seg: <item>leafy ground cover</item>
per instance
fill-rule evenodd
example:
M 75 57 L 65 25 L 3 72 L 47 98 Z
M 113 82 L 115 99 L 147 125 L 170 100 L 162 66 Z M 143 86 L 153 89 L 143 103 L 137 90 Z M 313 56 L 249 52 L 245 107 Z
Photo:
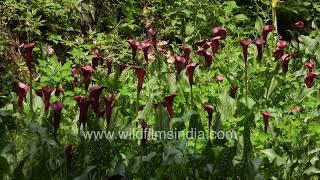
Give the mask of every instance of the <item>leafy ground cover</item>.
M 149 1 L 51 0 L 17 1 L 5 0 L 0 3 L 0 29 L 1 86 L 0 135 L 0 174 L 2 179 L 200 179 L 317 179 L 320 173 L 319 155 L 320 151 L 320 95 L 319 72 L 320 56 L 319 1 L 267 1 L 263 0 L 247 1 L 218 1 L 196 0 L 167 2 L 162 0 Z M 138 137 L 117 138 L 95 137 L 86 139 L 85 132 L 139 132 Z M 174 134 L 169 138 L 150 138 L 155 131 Z M 232 132 L 232 136 L 213 136 Z M 189 134 L 188 139 L 181 134 Z

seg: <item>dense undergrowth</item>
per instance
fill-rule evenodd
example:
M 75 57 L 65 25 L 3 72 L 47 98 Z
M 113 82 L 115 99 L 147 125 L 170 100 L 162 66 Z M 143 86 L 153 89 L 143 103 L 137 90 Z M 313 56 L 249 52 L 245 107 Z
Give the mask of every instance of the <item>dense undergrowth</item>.
M 0 175 L 2 179 L 226 179 L 317 179 L 320 173 L 319 155 L 320 151 L 320 91 L 319 74 L 320 55 L 319 2 L 298 0 L 281 2 L 262 0 L 230 1 L 188 0 L 167 1 L 161 0 L 150 1 L 52 0 L 5 0 L 0 3 L 0 67 L 1 71 L 0 96 Z M 141 132 L 139 139 L 85 139 L 83 131 L 102 131 L 106 132 L 131 131 Z M 193 138 L 176 137 L 169 139 L 154 139 L 143 137 L 142 130 L 151 134 L 153 130 L 165 132 L 171 131 L 185 133 L 195 129 L 199 132 L 190 133 Z M 221 138 L 199 138 L 200 132 L 207 137 L 217 132 L 226 133 L 231 132 L 235 135 Z

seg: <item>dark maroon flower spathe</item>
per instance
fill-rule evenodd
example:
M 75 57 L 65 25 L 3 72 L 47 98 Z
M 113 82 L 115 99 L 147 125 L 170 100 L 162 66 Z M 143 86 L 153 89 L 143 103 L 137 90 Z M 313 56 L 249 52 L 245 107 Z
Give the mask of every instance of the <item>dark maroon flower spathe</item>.
M 263 49 L 265 42 L 263 39 L 259 38 L 257 40 L 256 38 L 253 42 L 257 47 L 258 54 L 257 58 L 259 63 L 263 62 L 262 61 L 263 51 Z
M 140 47 L 143 52 L 144 56 L 144 60 L 145 59 L 147 63 L 148 61 L 148 53 L 151 46 L 150 42 L 145 40 L 146 41 L 144 41 L 140 43 Z
M 174 114 L 173 107 L 173 103 L 174 99 L 177 95 L 175 92 L 174 94 L 167 96 L 164 97 L 163 102 L 163 103 L 167 110 L 169 117 L 172 118 Z
M 189 64 L 186 66 L 186 73 L 188 77 L 190 86 L 191 87 L 193 83 L 193 76 L 195 69 L 198 65 L 199 64 L 193 63 Z
M 204 103 L 206 104 L 203 104 L 203 108 L 207 111 L 208 115 L 208 123 L 209 129 L 211 127 L 212 119 L 213 115 L 212 117 L 214 110 L 215 112 L 215 106 L 212 105 L 208 103 Z
M 81 68 L 83 77 L 84 78 L 85 90 L 86 91 L 88 91 L 89 83 L 90 83 L 90 79 L 92 75 L 93 69 L 91 66 L 87 65 L 86 65 Z
M 79 121 L 79 123 L 80 127 L 82 123 L 83 126 L 83 128 L 84 130 L 88 119 L 88 111 L 89 107 L 92 102 L 92 100 L 88 99 L 90 98 L 79 96 L 75 96 L 74 99 L 76 100 L 80 110 Z
M 105 87 L 101 86 L 93 86 L 95 87 L 91 87 L 90 90 L 90 98 L 92 98 L 92 106 L 96 114 L 97 112 L 98 114 L 99 104 L 99 98 L 102 92 Z
M 35 45 L 35 43 L 26 43 L 28 44 L 23 44 L 19 47 L 21 47 L 25 49 L 25 58 L 28 69 L 31 70 L 32 64 L 31 65 L 32 59 L 32 51 Z
M 303 21 L 300 21 L 292 23 L 292 27 L 299 28 L 303 28 L 304 26 L 304 22 Z
M 210 67 L 212 63 L 212 59 L 213 55 L 212 53 L 202 48 L 201 48 L 197 50 L 196 53 L 203 56 L 205 60 L 205 67 Z
M 132 57 L 134 61 L 136 59 L 136 55 L 138 47 L 140 46 L 138 41 L 131 39 L 129 40 L 128 41 L 128 42 L 132 50 Z
M 137 89 L 139 95 L 142 88 L 143 83 L 146 72 L 146 70 L 144 68 L 135 66 L 133 67 L 137 76 L 138 82 Z
M 148 31 L 152 38 L 152 44 L 155 50 L 156 52 L 157 50 L 157 36 L 160 31 L 159 29 L 152 28 L 151 27 Z
M 218 51 L 219 44 L 219 40 L 223 38 L 220 36 L 215 36 L 215 37 L 211 39 L 210 43 L 211 51 L 212 49 L 212 54 L 215 55 Z
M 269 125 L 269 118 L 271 117 L 271 113 L 269 112 L 264 112 L 262 113 L 264 124 L 264 131 L 267 132 L 267 129 Z
M 142 127 L 142 137 L 141 144 L 144 145 L 146 144 L 148 135 L 149 127 L 149 126 L 144 119 L 139 119 L 139 122 Z
M 293 57 L 289 54 L 285 54 L 281 57 L 281 61 L 282 71 L 285 73 L 289 72 L 288 71 L 288 66 L 289 62 L 292 58 Z
M 309 62 L 305 63 L 306 68 L 307 66 L 308 72 L 312 72 L 315 66 L 315 63 L 313 62 Z
M 227 32 L 224 28 L 220 27 L 216 27 L 211 30 L 213 34 L 214 37 L 220 36 L 222 38 L 220 39 L 225 39 L 227 35 Z
M 179 75 L 181 72 L 185 67 L 186 61 L 184 57 L 179 56 L 175 56 L 175 62 L 177 69 L 177 74 Z
M 27 85 L 23 83 L 19 82 L 16 86 L 18 93 L 18 106 L 17 104 L 18 109 L 20 109 L 24 98 L 25 98 L 29 89 Z
M 53 123 L 55 132 L 57 132 L 58 129 L 60 125 L 61 119 L 61 112 L 64 107 L 64 104 L 61 102 L 57 101 L 52 104 L 51 105 L 51 109 L 53 110 L 54 114 L 54 121 Z
M 67 169 L 70 170 L 71 168 L 72 161 L 73 147 L 71 144 L 66 144 L 64 150 L 65 150 L 66 162 Z
M 110 126 L 112 114 L 112 110 L 114 106 L 115 96 L 115 94 L 113 93 L 111 93 L 111 97 L 106 96 L 104 97 L 103 98 L 105 102 L 105 109 L 104 109 L 106 117 L 107 125 Z
M 311 88 L 313 85 L 313 79 L 318 75 L 314 72 L 309 72 L 305 78 L 304 79 L 305 85 L 309 88 Z
M 263 27 L 262 31 L 262 35 L 263 39 L 265 42 L 266 45 L 267 43 L 267 38 L 269 33 L 273 31 L 273 26 L 271 25 L 267 25 Z
M 187 65 L 190 60 L 192 58 L 190 57 L 191 51 L 191 49 L 183 45 L 181 45 L 180 48 L 183 52 L 183 56 L 185 59 L 186 61 L 186 63 Z
M 246 39 L 244 40 L 240 40 L 240 43 L 242 47 L 243 55 L 243 56 L 245 63 L 247 62 L 248 54 L 248 47 L 251 42 L 251 40 L 250 39 Z
M 51 94 L 54 90 L 54 88 L 51 88 L 47 86 L 43 86 L 45 87 L 42 87 L 43 100 L 44 102 L 46 112 L 48 110 L 50 106 L 50 102 Z

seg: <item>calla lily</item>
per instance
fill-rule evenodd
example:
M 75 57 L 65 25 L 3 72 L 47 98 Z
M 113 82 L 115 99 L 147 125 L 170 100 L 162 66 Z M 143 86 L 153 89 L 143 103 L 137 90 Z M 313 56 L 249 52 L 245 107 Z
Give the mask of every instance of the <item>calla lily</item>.
M 283 72 L 286 73 L 288 72 L 288 64 L 289 62 L 292 58 L 292 56 L 288 54 L 284 54 L 281 58 L 281 63 Z
M 112 93 L 111 97 L 106 97 L 108 96 L 103 97 L 103 98 L 105 102 L 105 111 L 107 123 L 108 127 L 110 125 L 112 114 L 112 110 L 114 106 L 115 96 L 115 95 L 116 94 Z
M 149 126 L 144 119 L 139 119 L 139 122 L 142 127 L 142 138 L 141 143 L 142 145 L 146 144 L 148 135 Z
M 139 95 L 142 88 L 143 83 L 146 72 L 146 70 L 144 68 L 135 66 L 133 67 L 134 69 L 138 79 L 138 82 L 137 89 Z
M 186 67 L 186 73 L 188 77 L 190 86 L 192 86 L 193 82 L 193 76 L 195 68 L 199 65 L 195 63 L 190 63 L 192 64 L 188 64 Z
M 177 69 L 177 74 L 179 75 L 181 71 L 185 68 L 186 61 L 184 57 L 179 56 L 175 56 L 175 62 Z
M 191 49 L 183 45 L 181 46 L 180 47 L 180 48 L 183 52 L 183 56 L 185 59 L 187 64 L 190 60 L 192 58 L 190 57 L 191 51 Z
M 163 102 L 163 103 L 167 110 L 169 117 L 172 118 L 174 114 L 173 107 L 173 103 L 174 99 L 177 95 L 175 92 L 174 94 L 167 96 L 164 97 Z
M 42 88 L 43 99 L 44 103 L 46 112 L 48 110 L 50 106 L 50 102 L 51 94 L 54 90 L 54 88 L 50 88 L 47 86 L 45 86 L 43 87 Z
M 18 109 L 18 111 L 21 107 L 23 99 L 25 98 L 29 89 L 27 85 L 23 83 L 19 82 L 16 86 L 18 93 L 18 106 L 17 104 Z
M 259 63 L 261 63 L 263 54 L 263 49 L 265 42 L 263 39 L 259 38 L 257 39 L 256 39 L 252 42 L 255 44 L 256 44 L 258 52 L 258 56 L 257 58 Z
M 204 39 L 202 40 L 196 41 L 194 44 L 199 47 L 201 47 L 208 42 L 206 41 L 208 40 Z
M 227 35 L 227 31 L 223 28 L 219 27 L 216 27 L 211 30 L 214 36 L 215 37 L 219 36 L 222 38 L 220 39 L 225 39 Z
M 303 28 L 304 26 L 304 22 L 302 21 L 297 21 L 299 22 L 294 22 L 292 25 L 292 27 L 299 28 Z
M 91 87 L 90 90 L 90 98 L 92 98 L 92 104 L 91 104 L 96 114 L 97 112 L 98 114 L 99 106 L 99 98 L 102 92 L 105 87 L 101 86 L 93 86 L 95 87 Z
M 120 74 L 129 66 L 126 64 L 121 64 L 120 67 Z
M 315 63 L 313 62 L 308 62 L 304 64 L 306 65 L 305 66 L 308 68 L 308 72 L 312 72 L 314 67 L 315 67 Z
M 213 55 L 212 53 L 202 48 L 201 48 L 197 50 L 196 53 L 203 56 L 205 60 L 205 65 L 206 67 L 210 67 L 212 63 L 212 59 Z
M 72 159 L 73 150 L 73 146 L 70 144 L 66 144 L 64 150 L 65 148 L 66 161 L 67 169 L 71 169 Z
M 99 65 L 99 61 L 101 61 L 102 57 L 102 56 L 101 52 L 97 49 L 94 49 L 89 53 L 94 56 L 92 60 L 92 68 L 95 69 L 97 69 L 95 68 Z
M 218 83 L 222 83 L 224 81 L 224 77 L 222 75 L 218 75 L 217 74 L 216 79 Z
M 35 43 L 26 43 L 28 44 L 23 44 L 19 47 L 21 47 L 25 49 L 25 58 L 28 69 L 31 70 L 32 64 L 31 65 L 32 55 L 32 51 L 35 45 Z
M 277 48 L 273 51 L 273 55 L 275 59 L 276 60 L 280 59 L 284 54 L 285 53 L 283 49 L 278 47 L 275 47 Z
M 61 102 L 56 101 L 55 103 L 51 104 L 51 109 L 53 110 L 54 114 L 54 120 L 53 125 L 54 123 L 54 129 L 56 133 L 60 125 L 61 117 L 61 112 L 64 107 L 64 104 Z
M 156 52 L 157 50 L 157 35 L 160 31 L 161 30 L 157 29 L 152 28 L 148 30 L 149 33 L 152 37 L 152 44 Z
M 61 88 L 56 88 L 55 95 L 55 96 L 59 96 L 60 94 L 65 92 L 65 89 Z
M 262 32 L 263 39 L 265 42 L 266 45 L 267 43 L 267 39 L 268 35 L 272 30 L 273 32 L 273 26 L 271 25 L 267 25 L 263 27 Z
M 89 87 L 90 80 L 93 70 L 93 68 L 91 66 L 87 65 L 86 65 L 81 68 L 83 77 L 84 77 L 85 91 L 88 91 L 88 87 Z
M 143 52 L 144 56 L 144 58 L 146 61 L 147 63 L 148 61 L 148 52 L 151 46 L 150 42 L 148 41 L 144 41 L 140 43 L 140 47 Z
M 282 49 L 286 47 L 288 45 L 288 41 L 280 41 L 276 44 L 277 46 L 277 47 Z
M 232 86 L 230 89 L 230 95 L 232 98 L 236 98 L 237 94 L 238 86 Z
M 219 44 L 219 40 L 223 38 L 221 36 L 217 36 L 213 38 L 212 37 L 210 44 L 210 45 L 212 52 L 213 55 L 217 53 L 218 51 Z
M 208 115 L 208 125 L 209 129 L 210 129 L 212 121 L 212 117 L 214 117 L 212 115 L 215 110 L 215 106 L 208 103 L 204 103 L 206 104 L 203 104 L 203 108 L 207 111 Z
M 242 47 L 243 55 L 243 56 L 245 63 L 247 62 L 248 54 L 248 47 L 251 42 L 251 40 L 250 39 L 246 39 L 244 40 L 240 40 L 240 43 Z
M 134 61 L 136 59 L 136 55 L 138 47 L 140 46 L 138 41 L 131 39 L 129 40 L 128 41 L 128 42 L 132 50 L 132 55 Z
M 262 113 L 264 124 L 264 131 L 267 132 L 267 129 L 269 125 L 269 118 L 271 117 L 271 113 L 269 112 L 264 112 Z
M 305 85 L 309 88 L 311 88 L 313 85 L 313 79 L 318 75 L 314 72 L 309 72 L 305 78 L 304 79 Z
M 89 106 L 92 102 L 93 101 L 86 97 L 76 96 L 75 96 L 74 99 L 76 100 L 80 110 L 79 121 L 81 127 L 81 123 L 83 126 L 83 128 L 84 130 L 88 119 L 88 110 Z
M 297 113 L 295 112 L 300 112 L 302 108 L 298 106 L 295 106 L 290 108 L 292 111 L 292 112 Z
M 112 72 L 112 66 L 113 62 L 112 59 L 109 59 L 107 62 L 107 73 L 109 76 Z

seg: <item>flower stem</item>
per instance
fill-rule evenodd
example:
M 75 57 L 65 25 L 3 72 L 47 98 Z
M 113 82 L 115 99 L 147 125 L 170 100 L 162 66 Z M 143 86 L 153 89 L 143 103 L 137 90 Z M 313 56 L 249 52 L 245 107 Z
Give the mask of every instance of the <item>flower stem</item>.
M 30 102 L 30 112 L 32 116 L 33 114 L 33 97 L 32 92 L 33 88 L 32 79 L 32 71 L 30 68 L 29 73 L 30 87 L 30 100 L 29 98 Z

